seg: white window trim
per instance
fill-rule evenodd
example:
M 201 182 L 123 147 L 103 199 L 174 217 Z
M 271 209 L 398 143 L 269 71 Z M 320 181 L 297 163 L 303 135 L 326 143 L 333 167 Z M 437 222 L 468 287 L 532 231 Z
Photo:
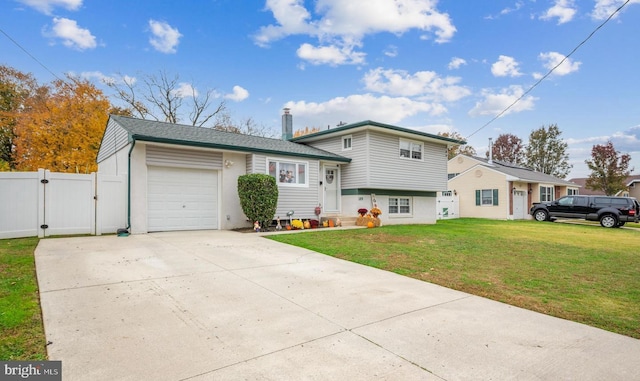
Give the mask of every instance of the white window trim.
M 551 185 L 540 184 L 539 187 L 539 198 L 540 202 L 551 202 L 555 200 L 555 187 Z M 544 188 L 548 188 L 550 191 L 550 200 L 542 200 L 542 189 Z
M 343 136 L 341 142 L 342 140 L 342 151 L 348 151 L 352 150 L 353 144 L 353 139 L 352 135 L 345 135 L 347 136 Z M 349 147 L 345 148 L 345 142 L 348 138 L 350 142 L 350 143 Z
M 388 203 L 387 210 L 389 218 L 402 218 L 413 217 L 413 209 L 414 211 L 413 202 L 413 197 L 409 196 L 390 196 L 389 195 L 387 205 Z M 401 213 L 400 210 L 399 199 L 405 199 L 409 200 L 409 206 L 410 212 L 408 213 Z M 390 199 L 398 199 L 398 213 L 392 213 L 388 210 L 391 205 Z
M 296 160 L 286 159 L 281 158 L 267 157 L 266 160 L 266 173 L 270 176 L 269 169 L 269 162 L 276 162 L 276 177 L 279 172 L 279 167 L 281 163 L 288 164 L 295 164 L 297 169 L 299 165 L 305 165 L 305 180 L 304 184 L 280 182 L 277 176 L 276 179 L 276 184 L 279 186 L 286 187 L 309 188 L 309 173 L 310 169 L 309 162 Z
M 405 160 L 420 161 L 424 161 L 424 159 L 425 151 L 424 153 L 425 146 L 423 142 L 419 141 L 412 140 L 400 138 L 399 141 L 398 150 L 398 154 L 401 159 Z M 410 157 L 405 157 L 400 154 L 401 146 L 401 145 L 404 142 L 408 143 L 412 146 L 409 153 Z M 421 157 L 420 159 L 416 159 L 412 157 L 411 158 L 413 151 L 413 145 L 415 144 L 420 145 L 421 149 L 420 151 L 421 153 Z
M 483 207 L 491 207 L 495 206 L 494 203 L 495 203 L 493 195 L 494 193 L 494 189 L 480 189 L 480 206 Z M 491 198 L 489 203 L 484 203 L 484 198 L 483 194 L 485 191 L 489 191 L 491 194 Z

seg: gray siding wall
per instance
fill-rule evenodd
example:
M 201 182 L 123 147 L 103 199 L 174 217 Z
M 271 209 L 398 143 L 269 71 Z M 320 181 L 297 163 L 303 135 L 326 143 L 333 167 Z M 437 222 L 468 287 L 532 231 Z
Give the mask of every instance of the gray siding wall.
M 435 191 L 447 189 L 447 165 L 446 146 L 421 140 L 417 137 L 414 141 L 419 141 L 423 143 L 423 161 L 404 158 L 399 157 L 400 136 L 374 131 L 363 131 L 334 137 L 310 144 L 315 147 L 353 159 L 350 163 L 341 165 L 341 189 L 372 188 L 402 190 Z M 352 135 L 352 150 L 342 151 L 342 137 L 346 135 Z
M 341 172 L 341 188 L 348 189 L 362 187 L 368 187 L 367 183 L 370 168 L 367 162 L 369 151 L 368 134 L 365 130 L 353 134 L 348 133 L 325 140 L 311 143 L 312 146 L 352 159 L 352 163 L 340 164 Z M 342 138 L 350 134 L 352 138 L 352 149 L 343 151 L 342 148 Z
M 105 130 L 97 157 L 97 162 L 99 163 L 113 155 L 128 144 L 128 133 L 115 122 L 110 120 Z
M 289 157 L 267 156 L 254 154 L 251 159 L 253 172 L 249 173 L 267 173 L 267 158 L 290 162 L 294 161 L 301 162 L 306 162 L 308 165 L 308 187 L 292 187 L 284 185 L 279 185 L 279 191 L 278 204 L 276 212 L 276 217 L 280 217 L 283 222 L 287 219 L 286 213 L 291 210 L 294 210 L 293 219 L 302 218 L 302 219 L 315 218 L 314 209 L 319 203 L 319 169 L 320 165 L 318 160 L 308 159 L 305 158 L 297 159 Z M 249 170 L 249 163 L 247 167 Z
M 159 146 L 147 145 L 146 156 L 146 160 L 147 164 L 152 165 L 170 167 L 194 168 L 200 169 L 222 169 L 222 152 L 218 152 L 206 150 L 182 149 L 164 146 Z
M 370 149 L 369 162 L 370 172 L 367 187 L 403 190 L 434 191 L 447 190 L 447 165 L 446 146 L 434 143 L 423 141 L 423 160 L 416 160 L 399 157 L 399 147 L 400 137 L 393 135 L 369 131 L 369 145 Z M 418 138 L 413 140 L 420 141 Z

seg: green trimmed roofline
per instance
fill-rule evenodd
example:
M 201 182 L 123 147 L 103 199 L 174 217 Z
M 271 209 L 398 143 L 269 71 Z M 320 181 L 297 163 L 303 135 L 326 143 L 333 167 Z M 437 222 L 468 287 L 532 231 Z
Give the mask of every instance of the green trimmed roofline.
M 319 137 L 332 134 L 338 134 L 362 127 L 371 126 L 403 133 L 417 135 L 426 138 L 438 140 L 452 144 L 459 145 L 464 145 L 468 143 L 463 140 L 459 140 L 414 130 L 402 127 L 381 123 L 369 120 L 346 125 L 310 134 L 304 135 L 291 139 L 292 142 L 301 142 L 305 140 L 314 140 Z
M 405 196 L 428 197 L 437 197 L 437 191 L 427 191 L 405 190 L 382 189 L 366 188 L 354 188 L 350 189 L 341 189 L 341 196 L 360 195 L 369 195 L 373 194 L 377 195 L 394 196 Z

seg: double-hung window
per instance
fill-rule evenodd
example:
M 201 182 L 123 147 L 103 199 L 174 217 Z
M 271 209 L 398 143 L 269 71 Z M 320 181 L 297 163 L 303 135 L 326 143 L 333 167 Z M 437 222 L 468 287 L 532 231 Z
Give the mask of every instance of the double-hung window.
M 480 190 L 476 190 L 476 206 L 495 206 L 499 205 L 498 200 L 498 189 L 482 189 Z
M 268 159 L 268 168 L 269 174 L 275 178 L 278 185 L 287 186 L 308 186 L 308 163 L 306 162 L 287 161 L 272 159 Z
M 419 142 L 401 139 L 399 145 L 400 151 L 400 157 L 419 160 L 422 160 L 423 144 Z
M 342 136 L 342 150 L 344 151 L 351 150 L 352 148 L 352 135 Z
M 549 202 L 553 201 L 553 193 L 554 187 L 540 186 L 540 202 Z
M 412 199 L 409 197 L 389 197 L 389 203 L 388 212 L 390 216 L 412 216 Z

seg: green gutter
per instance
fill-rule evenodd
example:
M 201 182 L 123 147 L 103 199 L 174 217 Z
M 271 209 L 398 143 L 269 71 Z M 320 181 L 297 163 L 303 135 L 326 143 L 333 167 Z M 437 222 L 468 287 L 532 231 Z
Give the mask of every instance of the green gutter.
M 130 233 L 131 227 L 131 158 L 132 152 L 135 146 L 136 141 L 134 137 L 132 137 L 132 142 L 131 147 L 128 153 L 128 181 L 127 188 L 128 186 L 127 195 L 127 234 Z

